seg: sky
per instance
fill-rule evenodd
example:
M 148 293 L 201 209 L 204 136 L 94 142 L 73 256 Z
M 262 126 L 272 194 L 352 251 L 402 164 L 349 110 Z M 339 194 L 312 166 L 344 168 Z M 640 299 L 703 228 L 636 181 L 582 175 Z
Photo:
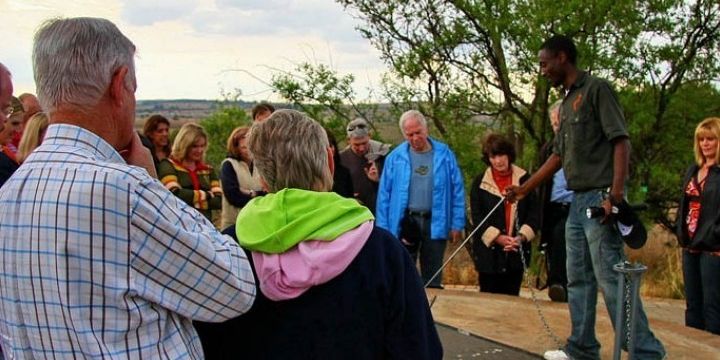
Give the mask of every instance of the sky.
M 330 0 L 93 0 L 0 0 L 0 32 L 4 44 L 0 53 L 0 61 L 12 72 L 16 95 L 26 92 L 35 93 L 31 56 L 34 33 L 44 21 L 51 18 L 85 16 L 105 18 L 113 22 L 136 46 L 136 74 L 138 82 L 136 98 L 140 100 L 161 99 L 222 99 L 224 93 L 233 93 L 239 88 L 243 100 L 278 100 L 268 84 L 274 72 L 292 71 L 297 64 L 304 62 L 329 65 L 340 74 L 352 74 L 356 77 L 355 88 L 360 97 L 366 96 L 368 88 L 379 88 L 381 74 L 386 70 L 379 53 L 355 28 L 360 22 L 345 12 L 342 6 Z

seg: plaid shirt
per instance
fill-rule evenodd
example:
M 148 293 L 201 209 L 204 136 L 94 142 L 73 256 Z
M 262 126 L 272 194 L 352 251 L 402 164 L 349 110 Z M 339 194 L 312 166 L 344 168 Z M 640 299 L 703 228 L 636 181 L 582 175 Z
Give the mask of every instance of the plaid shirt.
M 89 131 L 71 125 L 51 125 L 42 144 L 0 190 L 0 343 L 8 358 L 25 358 L 202 359 L 203 355 L 200 342 L 190 320 L 220 321 L 237 316 L 248 310 L 254 301 L 255 289 L 254 279 L 245 254 L 235 242 L 219 233 L 206 218 L 173 195 L 142 169 L 128 165 L 108 143 Z

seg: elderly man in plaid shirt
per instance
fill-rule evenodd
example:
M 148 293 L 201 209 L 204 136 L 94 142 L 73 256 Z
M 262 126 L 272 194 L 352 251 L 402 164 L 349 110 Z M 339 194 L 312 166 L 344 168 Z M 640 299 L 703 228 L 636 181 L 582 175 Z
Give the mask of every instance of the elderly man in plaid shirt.
M 0 343 L 7 358 L 202 359 L 203 353 L 192 320 L 221 321 L 240 315 L 249 309 L 255 298 L 255 282 L 245 254 L 233 240 L 220 234 L 205 217 L 178 199 L 151 176 L 155 172 L 151 156 L 133 130 L 135 105 L 134 45 L 108 20 L 89 18 L 49 20 L 36 34 L 33 55 L 34 73 L 41 105 L 50 114 L 51 122 L 42 144 L 21 166 L 0 191 Z

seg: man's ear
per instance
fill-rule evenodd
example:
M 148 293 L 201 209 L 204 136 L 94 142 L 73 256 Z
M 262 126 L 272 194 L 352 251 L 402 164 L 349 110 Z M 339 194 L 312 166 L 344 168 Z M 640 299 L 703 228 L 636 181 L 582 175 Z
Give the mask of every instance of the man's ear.
M 327 146 L 328 165 L 332 176 L 333 175 L 334 175 L 335 168 L 334 157 L 334 151 L 332 147 L 330 145 L 328 148 Z
M 111 81 L 109 91 L 110 98 L 114 105 L 118 106 L 122 106 L 124 101 L 125 81 L 126 77 L 128 74 L 128 70 L 127 66 L 121 66 L 112 74 Z
M 561 64 L 566 64 L 568 60 L 567 55 L 564 51 L 558 51 L 557 54 L 557 62 Z

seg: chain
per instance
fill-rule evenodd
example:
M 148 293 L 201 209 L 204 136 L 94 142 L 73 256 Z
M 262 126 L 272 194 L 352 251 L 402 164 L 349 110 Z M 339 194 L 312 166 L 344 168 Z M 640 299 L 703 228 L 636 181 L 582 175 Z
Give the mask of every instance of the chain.
M 522 266 L 523 266 L 523 276 L 525 280 L 527 286 L 530 291 L 532 301 L 546 333 L 549 338 L 554 342 L 558 349 L 564 348 L 564 345 L 562 341 L 552 330 L 549 324 L 542 311 L 534 289 L 532 286 L 527 265 L 525 259 L 522 241 L 520 241 L 518 250 L 520 254 Z M 516 222 L 516 231 L 518 226 Z
M 630 313 L 631 315 L 631 296 L 632 298 L 631 289 L 631 283 L 630 285 L 631 277 L 627 274 L 622 274 L 625 278 L 624 287 L 624 302 L 625 318 L 625 322 L 624 327 L 626 332 L 625 339 L 625 344 L 629 351 L 631 332 Z M 621 328 L 622 324 L 619 324 L 619 328 Z

